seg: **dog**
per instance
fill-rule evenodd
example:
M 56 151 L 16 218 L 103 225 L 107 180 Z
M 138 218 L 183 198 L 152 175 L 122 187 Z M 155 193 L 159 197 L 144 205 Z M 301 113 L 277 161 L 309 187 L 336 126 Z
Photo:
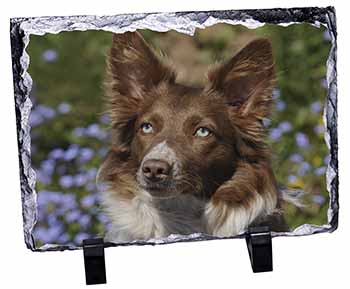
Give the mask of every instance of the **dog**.
M 106 184 L 107 188 L 102 194 L 102 206 L 112 221 L 111 229 L 105 234 L 105 240 L 112 242 L 125 242 L 167 237 L 172 234 L 184 235 L 199 233 L 221 237 L 230 237 L 244 232 L 249 226 L 267 224 L 275 231 L 288 230 L 280 211 L 281 197 L 271 165 L 269 148 L 265 142 L 266 131 L 262 120 L 269 117 L 273 104 L 272 93 L 275 83 L 275 71 L 271 45 L 268 39 L 255 39 L 230 59 L 209 69 L 204 87 L 193 87 L 176 82 L 175 70 L 155 53 L 138 32 L 128 32 L 121 34 L 114 34 L 111 48 L 107 57 L 107 69 L 105 85 L 105 100 L 111 120 L 111 148 L 98 173 L 98 181 Z

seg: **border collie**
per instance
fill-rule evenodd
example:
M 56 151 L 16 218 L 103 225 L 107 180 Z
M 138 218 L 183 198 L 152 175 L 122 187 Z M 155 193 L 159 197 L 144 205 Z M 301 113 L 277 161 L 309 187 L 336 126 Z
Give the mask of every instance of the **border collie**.
M 193 233 L 202 233 L 220 237 L 237 235 L 253 224 L 269 224 L 275 230 L 287 230 L 280 212 L 280 199 L 279 192 L 271 166 L 269 149 L 265 142 L 265 129 L 262 121 L 269 116 L 273 101 L 271 96 L 275 81 L 275 73 L 271 45 L 267 39 L 258 39 L 251 42 L 226 62 L 209 69 L 204 87 L 192 87 L 177 82 L 175 70 L 158 57 L 138 32 L 129 32 L 121 34 L 114 34 L 111 48 L 107 60 L 107 77 L 105 85 L 107 107 L 111 120 L 112 144 L 108 155 L 99 170 L 98 181 L 106 183 L 108 188 L 102 195 L 103 205 L 113 224 L 105 239 L 111 242 L 124 242 L 166 237 L 172 234 L 186 235 Z

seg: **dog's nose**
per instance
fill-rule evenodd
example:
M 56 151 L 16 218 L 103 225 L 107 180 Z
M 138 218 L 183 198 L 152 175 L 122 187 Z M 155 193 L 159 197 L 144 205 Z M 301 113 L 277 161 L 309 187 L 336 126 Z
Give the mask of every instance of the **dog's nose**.
M 142 167 L 142 170 L 144 177 L 153 182 L 156 182 L 164 180 L 169 176 L 171 169 L 171 167 L 166 161 L 153 159 L 150 159 L 145 161 Z

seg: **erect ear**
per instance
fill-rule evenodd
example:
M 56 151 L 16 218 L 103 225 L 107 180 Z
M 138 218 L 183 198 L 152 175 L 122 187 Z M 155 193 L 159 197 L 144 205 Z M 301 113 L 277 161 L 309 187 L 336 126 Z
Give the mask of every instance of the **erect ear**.
M 118 145 L 128 145 L 131 140 L 133 132 L 133 125 L 147 97 L 153 97 L 153 93 L 147 93 L 154 87 L 158 86 L 162 82 L 171 82 L 175 81 L 175 73 L 168 67 L 160 61 L 152 50 L 138 32 L 128 32 L 120 34 L 113 34 L 113 42 L 107 58 L 107 77 L 105 83 L 106 105 L 111 118 L 112 126 L 114 133 L 113 141 Z
M 275 75 L 273 61 L 272 51 L 270 42 L 266 39 L 258 39 L 251 42 L 246 46 L 231 59 L 227 63 L 220 65 L 209 72 L 208 77 L 210 84 L 210 89 L 217 91 L 224 97 L 226 102 L 240 115 L 244 116 L 249 115 L 259 119 L 268 116 L 271 108 L 272 98 L 272 89 L 274 85 Z
M 112 92 L 125 96 L 136 98 L 142 98 L 142 94 L 150 88 L 157 85 L 162 81 L 174 81 L 175 77 L 174 72 L 160 61 L 142 37 L 140 33 L 136 32 L 127 32 L 120 34 L 113 34 L 113 40 L 108 59 L 108 70 L 112 83 Z

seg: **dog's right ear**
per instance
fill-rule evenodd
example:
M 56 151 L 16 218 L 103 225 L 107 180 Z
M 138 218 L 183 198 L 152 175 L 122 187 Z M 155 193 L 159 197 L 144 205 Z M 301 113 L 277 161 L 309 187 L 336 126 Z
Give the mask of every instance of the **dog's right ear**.
M 161 83 L 167 82 L 169 83 L 175 81 L 175 75 L 174 71 L 164 64 L 160 60 L 138 32 L 127 32 L 120 34 L 113 34 L 112 46 L 107 57 L 107 77 L 105 81 L 105 91 L 107 110 L 110 116 L 112 128 L 114 128 L 113 142 L 118 145 L 128 146 L 132 138 L 133 124 L 137 117 L 140 110 L 147 99 L 154 96 L 150 91 L 153 87 L 157 87 Z
M 130 97 L 140 101 L 144 96 L 145 92 L 151 88 L 158 85 L 161 81 L 168 81 L 170 82 L 175 80 L 175 73 L 168 67 L 160 61 L 153 51 L 138 32 L 126 32 L 121 34 L 113 34 L 113 40 L 108 59 L 109 89 L 109 96 L 112 97 L 121 96 Z

